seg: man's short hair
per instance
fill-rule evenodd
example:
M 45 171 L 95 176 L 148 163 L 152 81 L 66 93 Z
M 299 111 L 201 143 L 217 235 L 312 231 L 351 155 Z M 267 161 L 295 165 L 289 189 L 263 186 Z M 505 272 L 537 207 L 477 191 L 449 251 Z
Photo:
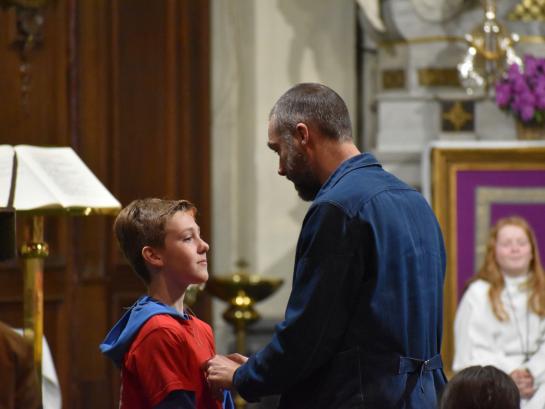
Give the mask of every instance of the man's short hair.
M 155 198 L 136 199 L 120 211 L 114 223 L 114 231 L 118 242 L 125 257 L 133 269 L 146 285 L 150 284 L 151 278 L 150 273 L 142 256 L 142 249 L 146 246 L 152 246 L 158 248 L 163 248 L 166 233 L 165 226 L 168 220 L 178 211 L 189 212 L 195 217 L 197 210 L 195 206 L 190 202 L 185 200 L 167 200 Z
M 282 95 L 271 110 L 269 118 L 274 131 L 284 138 L 294 135 L 297 123 L 313 124 L 325 136 L 338 141 L 344 141 L 352 139 L 352 126 L 347 106 L 341 97 L 334 91 L 325 85 L 313 83 L 302 83 L 294 86 Z

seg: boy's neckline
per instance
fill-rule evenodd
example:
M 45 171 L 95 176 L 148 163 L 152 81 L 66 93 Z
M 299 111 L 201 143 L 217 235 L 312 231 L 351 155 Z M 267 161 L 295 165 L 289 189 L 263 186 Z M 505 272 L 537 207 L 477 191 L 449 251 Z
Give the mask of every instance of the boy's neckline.
M 151 295 L 147 294 L 149 295 L 142 296 L 140 300 L 142 302 L 146 302 L 150 301 L 160 305 L 171 310 L 172 310 L 173 315 L 176 315 L 180 317 L 185 320 L 187 320 L 191 319 L 191 315 L 189 311 L 185 308 L 183 308 L 181 312 L 176 308 Z

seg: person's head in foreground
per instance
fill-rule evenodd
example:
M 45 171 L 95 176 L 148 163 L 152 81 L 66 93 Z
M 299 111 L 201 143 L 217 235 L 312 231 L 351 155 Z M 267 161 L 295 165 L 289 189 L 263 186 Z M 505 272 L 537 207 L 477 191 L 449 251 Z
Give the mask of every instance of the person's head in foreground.
M 457 373 L 449 382 L 445 388 L 440 401 L 439 409 L 520 409 L 520 397 L 518 388 L 510 376 L 498 369 L 492 366 L 471 366 Z

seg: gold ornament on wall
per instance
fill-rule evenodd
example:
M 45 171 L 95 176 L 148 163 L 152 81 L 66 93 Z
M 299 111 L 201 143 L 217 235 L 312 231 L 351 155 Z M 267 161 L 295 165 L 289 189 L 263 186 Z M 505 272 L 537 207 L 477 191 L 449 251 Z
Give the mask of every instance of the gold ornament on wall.
M 460 81 L 457 70 L 456 68 L 442 68 L 428 67 L 418 69 L 418 82 L 420 86 L 429 87 L 460 87 Z
M 507 19 L 514 21 L 522 21 L 526 22 L 535 21 L 545 21 L 545 0 L 523 0 L 518 3 L 509 14 Z
M 442 122 L 442 131 L 451 132 L 472 131 L 474 127 L 474 120 L 473 103 L 470 101 L 444 101 L 441 105 L 442 112 L 441 116 Z
M 403 89 L 406 87 L 405 72 L 403 69 L 386 69 L 382 71 L 382 88 L 385 90 L 392 90 Z

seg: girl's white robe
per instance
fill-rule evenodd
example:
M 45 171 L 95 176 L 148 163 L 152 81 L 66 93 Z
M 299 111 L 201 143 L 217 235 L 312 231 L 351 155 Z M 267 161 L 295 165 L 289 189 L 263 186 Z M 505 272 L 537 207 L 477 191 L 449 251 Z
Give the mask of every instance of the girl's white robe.
M 521 409 L 545 409 L 545 319 L 541 318 L 530 310 L 527 317 L 527 292 L 523 286 L 527 276 L 514 278 L 505 276 L 506 287 L 501 294 L 501 299 L 510 319 L 504 322 L 499 321 L 493 313 L 488 293 L 490 286 L 488 282 L 481 280 L 473 282 L 466 291 L 460 302 L 456 316 L 454 332 L 455 336 L 455 354 L 453 364 L 454 371 L 458 371 L 472 365 L 492 365 L 509 374 L 517 368 L 527 368 L 532 374 L 534 378 L 534 384 L 537 390 L 531 399 L 521 401 Z M 524 362 L 524 353 L 528 347 L 532 356 L 528 362 Z M 516 316 L 515 320 L 507 290 L 511 296 Z

